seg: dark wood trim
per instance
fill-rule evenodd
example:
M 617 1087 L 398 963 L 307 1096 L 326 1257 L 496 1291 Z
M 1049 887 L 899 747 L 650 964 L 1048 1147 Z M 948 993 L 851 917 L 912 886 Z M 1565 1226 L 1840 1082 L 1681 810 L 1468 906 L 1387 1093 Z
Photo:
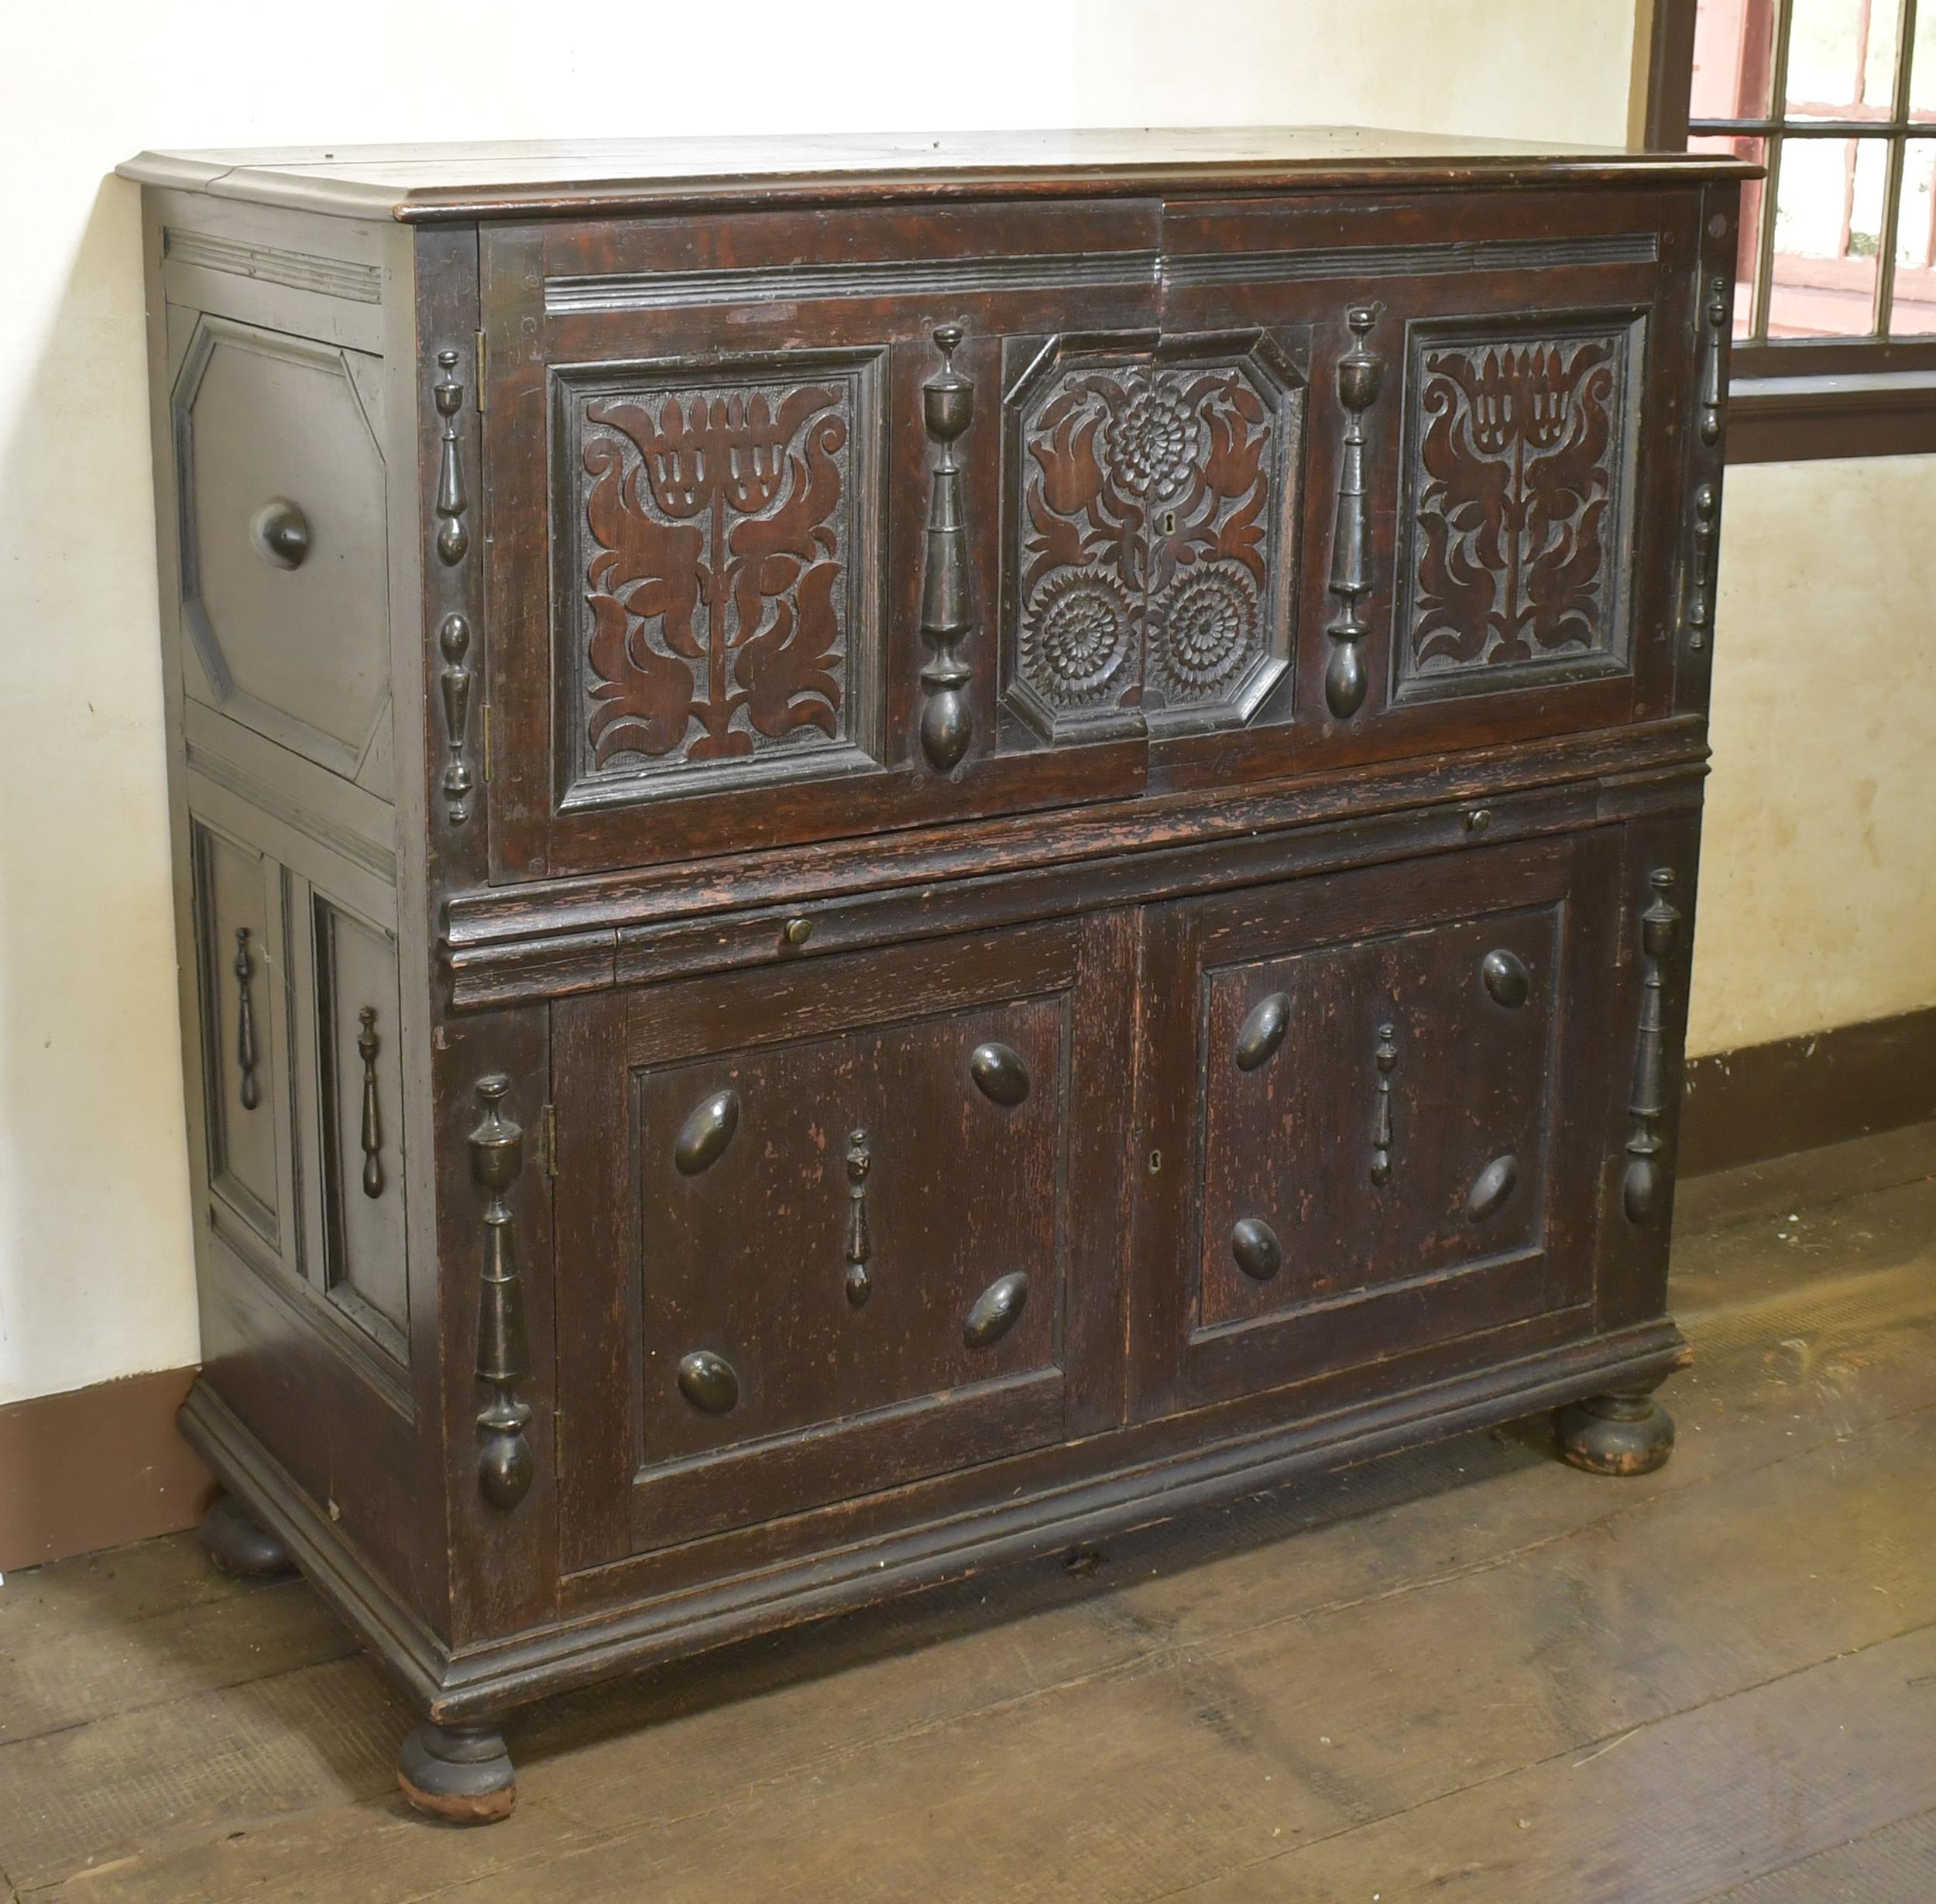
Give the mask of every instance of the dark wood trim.
M 1687 144 L 1692 63 L 1697 15 L 1697 0 L 1653 0 L 1649 48 L 1646 70 L 1647 94 L 1642 135 L 1648 150 L 1683 151 Z
M 175 1417 L 197 1371 L 183 1368 L 139 1375 L 16 1403 L 0 1409 L 0 1571 L 10 1571 L 185 1528 L 199 1521 L 215 1490 L 210 1474 L 177 1432 Z
M 1936 374 L 1903 372 L 1881 375 L 1735 379 L 1731 387 L 1727 461 L 1732 464 L 1936 453 Z
M 1714 1172 L 1936 1118 L 1936 1007 L 1688 1061 L 1680 1127 L 1680 1169 L 1684 1177 Z

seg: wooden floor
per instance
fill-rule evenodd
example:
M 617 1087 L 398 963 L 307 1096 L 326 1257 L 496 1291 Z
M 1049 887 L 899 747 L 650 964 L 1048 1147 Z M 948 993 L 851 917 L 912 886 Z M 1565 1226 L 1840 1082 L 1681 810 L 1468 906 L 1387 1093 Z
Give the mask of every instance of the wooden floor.
M 225 1584 L 184 1536 L 12 1577 L 0 1590 L 0 1895 L 25 1899 L 348 1900 L 357 1904 L 820 1900 L 1348 1904 L 1430 1899 L 1491 1904 L 1930 1902 L 1936 1888 L 1936 1126 L 1691 1188 L 1677 1255 L 1677 1308 L 1700 1361 L 1670 1386 L 1680 1451 L 1658 1477 L 1599 1481 L 1557 1466 L 1536 1423 L 1466 1439 L 939 1596 L 536 1708 L 515 1731 L 520 1800 L 508 1824 L 465 1833 L 416 1821 L 391 1786 L 405 1710 L 303 1584 Z

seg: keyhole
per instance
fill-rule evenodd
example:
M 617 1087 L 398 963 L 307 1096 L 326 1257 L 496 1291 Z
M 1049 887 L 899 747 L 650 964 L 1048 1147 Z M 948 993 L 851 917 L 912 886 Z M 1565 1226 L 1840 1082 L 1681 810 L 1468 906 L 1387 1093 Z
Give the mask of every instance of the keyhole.
M 1176 513 L 1172 510 L 1165 513 L 1162 522 L 1162 530 L 1165 536 L 1172 536 L 1176 533 L 1177 520 Z
M 1148 1166 L 1149 1172 L 1153 1175 L 1159 1172 L 1162 1166 L 1162 1156 L 1160 1150 L 1152 1149 L 1148 1154 Z

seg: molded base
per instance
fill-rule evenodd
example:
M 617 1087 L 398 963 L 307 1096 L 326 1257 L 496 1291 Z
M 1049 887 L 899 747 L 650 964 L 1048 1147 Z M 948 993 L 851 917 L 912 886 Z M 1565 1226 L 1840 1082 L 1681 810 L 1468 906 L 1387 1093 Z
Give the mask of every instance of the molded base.
M 225 1574 L 239 1578 L 271 1578 L 294 1571 L 294 1563 L 280 1538 L 259 1525 L 232 1495 L 224 1494 L 210 1508 L 200 1525 L 198 1538 L 215 1566 Z
M 501 1734 L 483 1725 L 441 1726 L 427 1723 L 408 1734 L 400 1751 L 397 1783 L 410 1804 L 424 1814 L 448 1823 L 467 1825 L 493 1823 L 510 1817 L 516 1800 L 515 1771 Z
M 1625 1393 L 1598 1395 L 1563 1408 L 1556 1413 L 1555 1423 L 1560 1452 L 1567 1462 L 1585 1472 L 1625 1477 L 1649 1473 L 1663 1467 L 1673 1452 L 1676 1432 L 1671 1416 L 1649 1394 Z

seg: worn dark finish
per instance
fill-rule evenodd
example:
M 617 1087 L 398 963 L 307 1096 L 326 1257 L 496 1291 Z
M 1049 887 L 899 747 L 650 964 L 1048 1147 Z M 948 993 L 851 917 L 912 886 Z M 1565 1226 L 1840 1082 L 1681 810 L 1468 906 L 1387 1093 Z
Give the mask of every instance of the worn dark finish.
M 1664 962 L 1673 948 L 1682 916 L 1667 897 L 1675 883 L 1671 868 L 1657 868 L 1649 877 L 1653 897 L 1640 918 L 1642 963 L 1640 1010 L 1629 1108 L 1633 1126 L 1626 1148 L 1629 1160 L 1622 1181 L 1622 1205 L 1629 1221 L 1638 1224 L 1648 1221 L 1659 1206 L 1662 1175 L 1660 1121 L 1666 1109 L 1663 1044 L 1667 1017 L 1663 997 Z
M 520 1127 L 503 1114 L 502 1103 L 511 1082 L 503 1073 L 495 1073 L 479 1081 L 475 1092 L 483 1116 L 469 1137 L 473 1176 L 485 1199 L 476 1361 L 477 1379 L 491 1391 L 489 1403 L 476 1418 L 483 1436 L 478 1467 L 479 1489 L 492 1506 L 508 1512 L 523 1500 L 532 1480 L 532 1455 L 524 1433 L 532 1412 L 518 1392 L 532 1374 L 513 1213 L 506 1199 L 523 1168 L 523 1134 Z
M 923 413 L 928 434 L 939 446 L 928 522 L 921 633 L 935 651 L 919 676 L 926 700 L 921 721 L 922 744 L 933 767 L 945 774 L 959 765 L 973 737 L 973 714 L 963 691 L 973 681 L 972 671 L 956 650 L 973 628 L 961 476 L 956 460 L 956 444 L 973 419 L 973 385 L 955 368 L 954 355 L 963 338 L 960 326 L 938 326 L 934 341 L 943 359 L 942 371 L 922 386 Z
M 1651 1390 L 1683 1353 L 1663 1292 L 1699 798 L 1720 445 L 1700 441 L 1705 283 L 1728 251 L 1737 165 L 1399 150 L 1358 135 L 1077 137 L 1093 168 L 968 142 L 918 170 L 790 170 L 753 145 L 719 177 L 675 179 L 659 147 L 603 184 L 469 172 L 373 201 L 309 170 L 146 160 L 188 1073 L 208 1363 L 184 1429 L 398 1675 L 431 1724 L 405 1750 L 405 1790 L 440 1816 L 501 1816 L 512 1790 L 502 1715 L 551 1690 L 956 1576 L 1517 1412 Z M 293 571 L 240 542 L 267 493 L 300 503 L 315 543 Z M 321 599 L 322 549 L 354 545 L 388 595 Z M 317 675 L 310 631 L 360 632 L 357 667 Z M 1660 1173 L 1645 1223 L 1625 1220 L 1621 1175 Z M 254 1112 L 236 1103 L 235 1031 L 249 1016 Z M 1654 868 L 1676 880 L 1673 929 L 1647 911 Z M 245 485 L 259 437 L 294 461 Z
M 1676 1430 L 1670 1415 L 1646 1392 L 1614 1392 L 1586 1398 L 1557 1412 L 1555 1429 L 1562 1455 L 1570 1464 L 1591 1473 L 1614 1477 L 1635 1477 L 1650 1473 L 1665 1464 L 1673 1449 Z
M 295 1563 L 284 1542 L 253 1519 L 235 1496 L 224 1493 L 214 1501 L 203 1517 L 199 1528 L 199 1539 L 211 1563 L 221 1572 L 236 1578 L 270 1578 L 293 1572 Z
M 1338 398 L 1346 415 L 1333 535 L 1330 592 L 1340 599 L 1341 612 L 1326 633 L 1333 646 L 1324 676 L 1326 702 L 1333 715 L 1342 720 L 1354 715 L 1363 705 L 1368 680 L 1360 646 L 1370 631 L 1359 616 L 1359 600 L 1368 590 L 1369 500 L 1366 488 L 1364 413 L 1376 400 L 1382 385 L 1382 365 L 1368 348 L 1368 336 L 1378 314 L 1375 307 L 1361 305 L 1347 314 L 1352 342 L 1337 368 Z

